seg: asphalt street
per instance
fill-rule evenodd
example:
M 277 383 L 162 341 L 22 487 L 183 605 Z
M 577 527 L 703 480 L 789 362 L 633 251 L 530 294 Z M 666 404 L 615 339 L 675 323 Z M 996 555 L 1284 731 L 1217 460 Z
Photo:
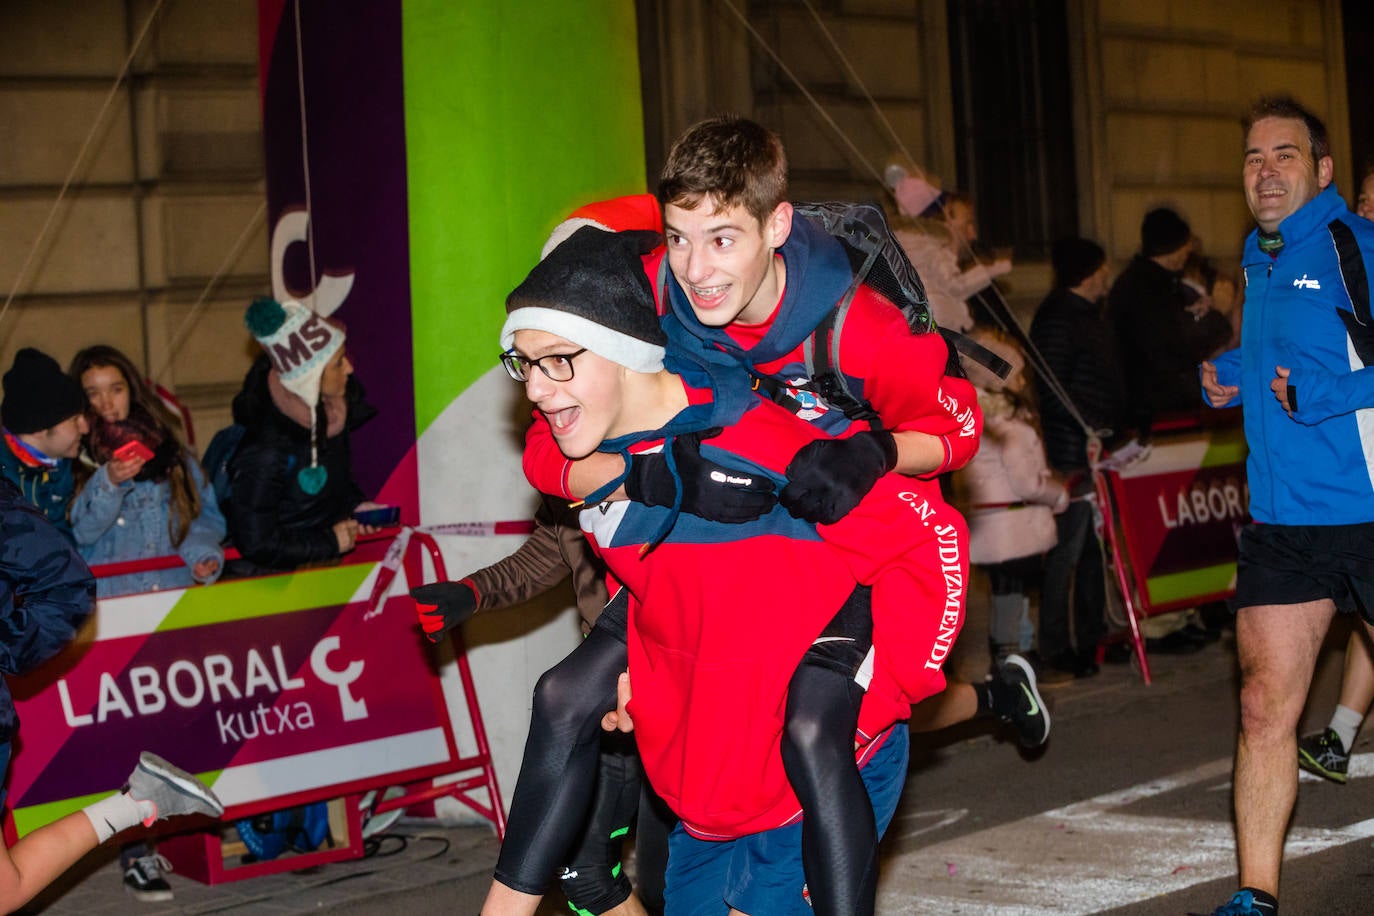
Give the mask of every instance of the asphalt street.
M 1147 687 L 1130 665 L 1107 665 L 1100 676 L 1045 690 L 1055 721 L 1049 746 L 1028 754 L 988 721 L 915 739 L 907 791 L 886 841 L 878 911 L 884 914 L 1207 914 L 1234 889 L 1234 842 L 1231 824 L 1229 782 L 1237 713 L 1234 649 L 1230 634 L 1194 655 L 1152 657 L 1154 684 Z M 403 826 L 376 857 L 302 872 L 207 887 L 173 875 L 176 898 L 171 904 L 137 904 L 120 892 L 116 866 L 98 853 L 43 901 L 39 910 L 48 913 L 404 913 L 410 916 L 477 912 L 497 850 L 489 829 Z M 1361 738 L 1350 784 L 1339 786 L 1304 776 L 1288 848 L 1282 896 L 1285 914 L 1361 914 L 1373 912 L 1374 876 L 1370 853 L 1374 830 L 1374 742 Z M 1324 726 L 1336 697 L 1345 629 L 1339 626 L 1326 645 L 1303 730 Z M 975 652 L 963 652 L 957 661 L 960 675 L 975 677 L 987 662 Z M 568 912 L 551 899 L 540 913 Z

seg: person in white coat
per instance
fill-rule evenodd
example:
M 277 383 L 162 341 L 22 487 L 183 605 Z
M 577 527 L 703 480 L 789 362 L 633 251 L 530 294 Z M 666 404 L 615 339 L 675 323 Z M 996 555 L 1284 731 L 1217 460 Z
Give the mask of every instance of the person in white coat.
M 970 528 L 970 563 L 984 568 L 992 590 L 989 635 L 994 664 L 1028 646 L 1022 644 L 1022 632 L 1030 634 L 1026 584 L 1038 578 L 1043 554 L 1058 543 L 1054 515 L 1068 506 L 1068 489 L 1049 469 L 1024 368 L 1024 355 L 1012 342 L 990 330 L 978 330 L 973 336 L 977 341 L 1006 360 L 1013 367 L 1004 381 L 978 366 L 971 367 L 970 379 L 976 385 L 984 417 L 983 437 L 977 454 L 957 476 Z
M 921 277 L 933 315 L 939 327 L 961 332 L 970 332 L 975 322 L 967 302 L 970 297 L 988 288 L 994 279 L 1012 270 L 1012 261 L 1006 257 L 999 257 L 989 263 L 979 263 L 973 256 L 972 246 L 978 237 L 973 201 L 965 195 L 955 192 L 943 192 L 923 179 L 909 174 L 900 166 L 891 166 L 885 175 L 904 220 L 894 221 L 894 235 Z

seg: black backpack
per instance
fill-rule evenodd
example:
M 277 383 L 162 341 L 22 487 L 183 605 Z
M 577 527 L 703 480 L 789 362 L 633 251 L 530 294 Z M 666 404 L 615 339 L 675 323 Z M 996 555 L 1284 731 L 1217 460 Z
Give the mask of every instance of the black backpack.
M 804 387 L 844 412 L 852 420 L 863 420 L 878 428 L 882 423 L 869 402 L 854 395 L 838 366 L 841 339 L 848 310 L 861 284 L 866 284 L 895 304 L 903 313 L 913 334 L 940 332 L 951 348 L 945 375 L 966 378 L 960 359 L 961 355 L 982 364 L 1000 378 L 1005 378 L 1012 368 L 1005 360 L 961 333 L 936 327 L 920 276 L 893 234 L 882 208 L 874 202 L 826 202 L 801 202 L 794 204 L 794 213 L 813 222 L 841 242 L 855 275 L 844 296 L 815 329 L 802 348 L 810 382 Z M 797 407 L 776 380 L 759 378 L 759 388 L 795 413 Z
M 231 486 L 230 464 L 246 432 L 246 427 L 239 424 L 232 424 L 216 432 L 207 446 L 203 456 L 202 463 L 207 479 L 213 488 L 217 502 L 221 507 L 227 504 Z

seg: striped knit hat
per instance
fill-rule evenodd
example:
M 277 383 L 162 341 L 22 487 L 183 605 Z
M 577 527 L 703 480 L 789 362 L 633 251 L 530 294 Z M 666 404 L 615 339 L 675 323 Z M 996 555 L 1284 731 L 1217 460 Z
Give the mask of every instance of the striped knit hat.
M 318 465 L 316 408 L 319 402 L 321 377 L 325 368 L 344 345 L 345 335 L 342 329 L 324 320 L 300 302 L 289 300 L 279 303 L 263 296 L 252 303 L 245 316 L 245 324 L 260 344 L 285 388 L 300 397 L 311 410 L 311 464 L 298 473 L 298 481 L 305 492 L 313 495 L 322 489 L 327 477 L 327 471 Z

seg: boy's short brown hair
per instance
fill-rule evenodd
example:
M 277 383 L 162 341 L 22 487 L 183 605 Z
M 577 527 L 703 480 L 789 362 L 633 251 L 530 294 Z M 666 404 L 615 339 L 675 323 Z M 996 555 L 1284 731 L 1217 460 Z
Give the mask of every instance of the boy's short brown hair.
M 762 224 L 787 197 L 787 161 L 783 146 L 776 134 L 754 121 L 727 115 L 705 120 L 691 127 L 674 142 L 664 167 L 657 192 L 658 202 L 692 210 L 707 196 L 712 196 L 719 208 L 741 205 Z

